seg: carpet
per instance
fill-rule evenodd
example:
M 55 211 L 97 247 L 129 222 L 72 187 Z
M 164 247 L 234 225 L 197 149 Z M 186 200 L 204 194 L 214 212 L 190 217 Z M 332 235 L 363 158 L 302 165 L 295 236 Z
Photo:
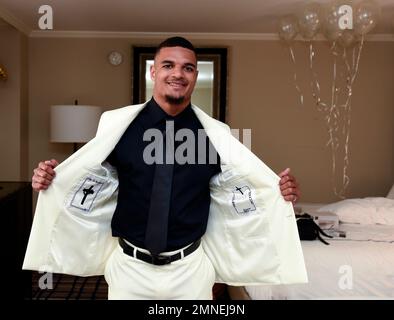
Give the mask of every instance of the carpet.
M 51 275 L 33 272 L 32 277 L 32 290 L 31 299 L 34 300 L 107 300 L 108 286 L 103 276 L 82 277 L 60 274 L 53 274 Z

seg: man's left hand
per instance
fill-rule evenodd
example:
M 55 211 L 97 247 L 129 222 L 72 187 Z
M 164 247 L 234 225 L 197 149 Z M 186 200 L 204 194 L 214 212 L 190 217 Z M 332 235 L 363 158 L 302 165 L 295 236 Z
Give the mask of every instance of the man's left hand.
M 278 174 L 281 178 L 279 184 L 282 196 L 283 196 L 286 201 L 290 201 L 295 204 L 299 199 L 301 196 L 299 185 L 296 180 L 294 176 L 290 174 L 290 168 L 288 168 Z

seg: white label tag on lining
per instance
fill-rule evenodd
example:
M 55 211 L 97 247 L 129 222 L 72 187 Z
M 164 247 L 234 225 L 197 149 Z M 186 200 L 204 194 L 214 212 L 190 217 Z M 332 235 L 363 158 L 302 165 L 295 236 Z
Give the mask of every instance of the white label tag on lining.
M 238 187 L 236 185 L 232 192 L 233 193 L 232 198 L 232 204 L 238 214 L 244 214 L 248 213 L 252 211 L 256 211 L 256 207 L 252 198 L 252 192 L 248 185 L 246 186 Z
M 91 208 L 99 193 L 103 186 L 103 182 L 98 181 L 91 177 L 87 177 L 82 184 L 74 194 L 71 201 L 70 206 L 77 208 L 84 211 L 89 212 Z

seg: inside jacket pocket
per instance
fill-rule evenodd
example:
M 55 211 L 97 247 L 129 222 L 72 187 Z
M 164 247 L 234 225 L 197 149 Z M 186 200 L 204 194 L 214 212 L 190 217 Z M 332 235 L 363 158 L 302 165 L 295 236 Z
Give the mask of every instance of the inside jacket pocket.
M 75 213 L 85 215 L 93 214 L 96 208 L 101 208 L 106 206 L 106 202 L 110 197 L 115 196 L 118 184 L 117 180 L 111 175 L 109 171 L 105 169 L 99 174 L 95 171 L 85 168 L 83 169 L 87 172 L 76 180 L 66 198 L 66 207 L 75 214 Z
M 86 175 L 80 182 L 73 194 L 69 205 L 74 208 L 79 209 L 86 212 L 90 212 L 92 208 L 95 201 L 101 197 L 101 192 L 102 192 L 105 181 L 97 178 L 96 176 L 90 175 Z

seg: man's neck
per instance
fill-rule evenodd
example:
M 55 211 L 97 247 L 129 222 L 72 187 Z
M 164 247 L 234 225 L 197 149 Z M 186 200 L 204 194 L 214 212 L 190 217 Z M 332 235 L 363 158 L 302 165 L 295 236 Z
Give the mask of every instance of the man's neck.
M 172 116 L 175 116 L 180 113 L 190 104 L 190 100 L 182 102 L 181 104 L 172 104 L 166 101 L 165 99 L 161 99 L 158 97 L 153 96 L 154 99 L 159 106 L 168 114 Z

